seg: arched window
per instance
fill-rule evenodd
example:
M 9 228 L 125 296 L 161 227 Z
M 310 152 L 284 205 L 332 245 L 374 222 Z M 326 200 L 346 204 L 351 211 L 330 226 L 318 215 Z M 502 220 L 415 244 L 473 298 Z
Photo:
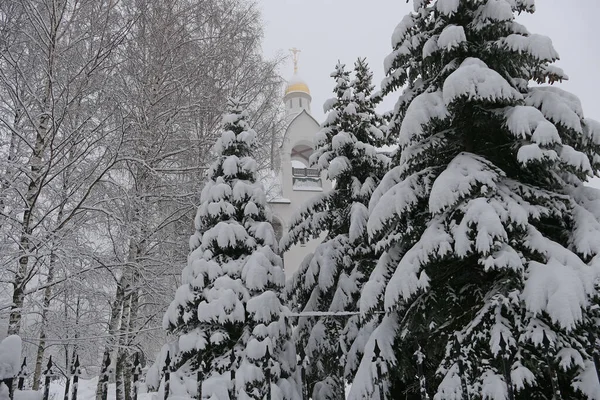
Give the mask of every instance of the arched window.
M 313 153 L 313 148 L 308 145 L 304 144 L 296 144 L 291 151 L 291 159 L 294 161 L 298 161 L 308 167 L 310 155 Z

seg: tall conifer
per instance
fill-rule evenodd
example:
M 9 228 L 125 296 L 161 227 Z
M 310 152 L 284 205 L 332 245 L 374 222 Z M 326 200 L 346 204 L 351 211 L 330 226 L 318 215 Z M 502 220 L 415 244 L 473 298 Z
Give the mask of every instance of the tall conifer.
M 423 390 L 435 395 L 435 399 L 563 399 L 595 398 L 600 392 L 597 375 L 598 304 L 596 283 L 600 256 L 600 193 L 583 185 L 600 167 L 600 123 L 585 118 L 578 98 L 550 84 L 567 78 L 563 71 L 551 64 L 559 58 L 549 38 L 533 34 L 514 20 L 517 13 L 534 11 L 533 0 L 414 0 L 414 12 L 406 16 L 393 33 L 393 52 L 386 60 L 385 94 L 403 87 L 389 129 L 400 145 L 395 167 L 386 174 L 369 204 L 368 233 L 383 253 L 361 296 L 363 311 L 383 307 L 388 313 L 371 337 L 352 390 L 351 400 L 376 392 L 371 359 L 374 340 L 378 339 L 390 371 L 387 377 L 396 398 L 420 399 Z M 423 363 L 420 369 L 414 355 Z
M 191 252 L 182 275 L 182 283 L 164 318 L 164 326 L 172 334 L 178 336 L 173 362 L 186 392 L 193 394 L 197 386 L 188 384 L 190 378 L 196 378 L 198 369 L 202 367 L 203 398 L 228 399 L 231 393 L 237 399 L 264 399 L 270 389 L 273 399 L 297 399 L 299 394 L 294 372 L 296 363 L 295 349 L 291 340 L 291 328 L 285 316 L 289 313 L 280 298 L 285 281 L 281 258 L 277 254 L 276 240 L 267 210 L 265 195 L 261 185 L 256 180 L 256 162 L 252 156 L 257 134 L 247 124 L 247 114 L 239 100 L 229 100 L 228 113 L 223 117 L 224 130 L 215 147 L 216 159 L 209 172 L 209 179 L 201 194 L 201 202 L 195 220 L 196 233 L 189 238 Z
M 376 260 L 373 247 L 368 244 L 366 232 L 367 204 L 387 165 L 387 157 L 377 152 L 376 146 L 383 144 L 382 121 L 374 109 L 378 100 L 373 94 L 372 75 L 364 59 L 356 61 L 353 80 L 340 62 L 331 76 L 335 81 L 334 98 L 326 102 L 327 119 L 316 139 L 316 148 L 310 159 L 312 165 L 321 171 L 326 170 L 328 179 L 336 182 L 333 189 L 305 207 L 293 222 L 291 230 L 283 242 L 284 248 L 324 233 L 326 237 L 313 254 L 307 257 L 294 277 L 291 287 L 292 305 L 299 311 L 312 312 L 316 311 L 332 313 L 358 310 L 357 302 L 361 288 Z M 324 316 L 313 318 L 300 318 L 296 344 L 305 348 L 310 361 L 308 371 L 309 388 L 314 399 L 337 399 L 344 395 L 345 382 L 352 376 L 364 344 L 361 340 L 366 328 L 357 317 Z M 340 356 L 343 360 L 340 368 Z

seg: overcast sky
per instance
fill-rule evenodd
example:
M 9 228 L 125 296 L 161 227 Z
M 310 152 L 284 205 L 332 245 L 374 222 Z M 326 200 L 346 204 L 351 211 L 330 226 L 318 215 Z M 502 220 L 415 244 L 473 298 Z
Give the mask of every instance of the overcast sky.
M 379 86 L 383 73 L 383 59 L 391 50 L 391 35 L 395 27 L 412 8 L 412 0 L 407 4 L 405 0 L 258 0 L 266 24 L 265 29 L 264 51 L 267 56 L 288 53 L 288 49 L 294 46 L 302 50 L 300 57 L 300 74 L 309 85 L 313 97 L 312 108 L 313 114 L 319 121 L 323 120 L 322 104 L 332 93 L 333 82 L 329 76 L 338 59 L 350 67 L 357 57 L 366 57 L 375 73 L 375 84 Z M 600 121 L 600 23 L 597 18 L 600 13 L 600 0 L 536 0 L 537 13 L 518 17 L 518 21 L 526 26 L 530 32 L 548 35 L 562 58 L 557 64 L 569 75 L 570 80 L 559 86 L 580 96 L 586 116 Z M 282 76 L 289 77 L 293 72 L 291 59 L 281 71 Z M 389 97 L 383 105 L 383 109 L 392 109 L 395 99 Z

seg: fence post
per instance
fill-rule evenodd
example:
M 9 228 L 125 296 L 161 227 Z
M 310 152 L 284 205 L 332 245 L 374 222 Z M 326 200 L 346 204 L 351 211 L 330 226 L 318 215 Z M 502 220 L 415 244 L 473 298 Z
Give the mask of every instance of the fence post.
M 22 364 L 21 368 L 18 374 L 18 389 L 23 391 L 25 378 L 28 376 L 29 372 L 27 365 L 27 359 L 25 356 Z
M 558 378 L 553 368 L 552 369 L 552 364 L 549 349 L 550 351 L 550 341 L 546 334 L 545 330 L 543 333 L 543 343 L 545 350 L 546 360 L 548 367 L 548 372 L 550 376 L 552 387 L 553 392 L 552 399 L 555 400 L 561 400 L 562 398 L 558 381 Z
M 203 359 L 202 352 L 198 350 L 197 357 L 198 370 L 197 371 L 197 388 L 198 400 L 202 400 L 203 395 L 202 390 L 202 386 L 204 378 L 204 371 L 206 367 L 206 363 Z M 205 349 L 206 351 L 206 346 Z
M 267 393 L 267 400 L 271 400 L 272 397 L 271 392 L 271 378 L 272 380 L 271 373 L 271 365 L 272 367 L 271 360 L 271 356 L 268 345 L 267 344 L 263 364 L 263 369 L 264 367 L 266 373 Z
M 231 350 L 230 359 L 230 372 L 231 388 L 230 399 L 234 400 L 236 397 L 236 392 L 235 377 L 236 375 L 234 366 L 236 358 L 235 355 L 234 349 Z
M 459 377 L 461 382 L 462 396 L 461 396 L 463 400 L 469 400 L 469 394 L 464 375 L 465 375 L 462 353 L 459 340 L 455 336 L 454 351 L 457 355 L 457 362 L 459 370 Z
M 512 381 L 510 371 L 510 366 L 507 366 L 507 361 L 509 361 L 510 357 L 507 344 L 504 338 L 502 333 L 500 333 L 500 339 L 499 344 L 501 349 L 501 353 L 500 355 L 502 359 L 503 371 L 505 379 L 507 386 L 508 396 L 508 400 L 514 400 L 514 394 Z
M 65 375 L 66 379 L 64 392 L 63 399 L 64 400 L 69 400 L 70 389 L 71 379 L 71 373 L 72 371 L 67 370 L 66 372 L 65 370 Z
M 344 374 L 345 370 L 345 356 L 344 352 L 341 339 L 338 343 L 337 355 L 338 357 L 338 371 L 340 390 L 340 399 L 345 400 L 345 378 Z
M 108 386 L 109 374 L 110 374 L 109 370 L 111 362 L 110 357 L 109 355 L 105 360 L 103 367 L 103 371 L 101 379 L 102 379 L 102 400 L 107 400 L 108 394 Z
M 45 380 L 44 385 L 43 400 L 48 400 L 49 396 L 49 393 L 51 377 L 55 376 L 55 371 L 54 373 L 53 367 L 52 356 L 50 356 L 47 364 L 47 368 L 44 372 Z
M 429 400 L 430 398 L 427 392 L 426 379 L 424 374 L 423 365 L 425 356 L 421 349 L 420 345 L 417 345 L 417 349 L 414 354 L 416 360 L 417 366 L 417 372 L 419 381 L 419 385 L 420 395 L 422 400 Z
M 165 365 L 163 369 L 164 375 L 164 400 L 167 400 L 170 393 L 170 368 L 171 360 L 169 352 L 167 352 L 165 360 Z
M 138 398 L 138 393 L 139 377 L 141 374 L 141 364 L 139 360 L 139 352 L 136 352 L 135 356 L 132 370 L 133 378 L 132 398 L 133 400 L 137 400 Z
M 77 400 L 78 388 L 78 380 L 81 373 L 80 364 L 78 355 L 77 354 L 75 362 L 72 367 L 73 383 L 72 389 L 71 400 Z
M 374 363 L 376 368 L 379 396 L 379 400 L 385 400 L 384 393 L 382 373 L 381 364 L 382 360 L 381 359 L 381 351 L 376 338 L 375 338 L 375 343 L 373 351 L 372 363 Z

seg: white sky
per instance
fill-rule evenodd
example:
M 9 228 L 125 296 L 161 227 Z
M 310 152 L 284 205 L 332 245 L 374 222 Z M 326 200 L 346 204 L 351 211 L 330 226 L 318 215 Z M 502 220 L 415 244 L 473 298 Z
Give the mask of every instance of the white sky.
M 332 95 L 333 82 L 329 76 L 338 59 L 351 68 L 357 57 L 366 57 L 375 74 L 374 83 L 378 86 L 383 76 L 383 59 L 391 50 L 391 34 L 404 15 L 412 9 L 412 0 L 407 4 L 405 0 L 256 0 L 262 9 L 265 28 L 264 52 L 268 57 L 288 53 L 289 48 L 296 47 L 302 50 L 300 57 L 300 74 L 309 86 L 313 97 L 312 112 L 319 122 L 323 120 L 322 106 L 324 101 Z M 600 67 L 600 0 L 536 0 L 537 13 L 530 15 L 522 15 L 518 19 L 530 32 L 548 35 L 562 58 L 557 64 L 569 75 L 570 80 L 558 86 L 580 96 L 586 116 L 600 120 Z M 283 77 L 291 76 L 293 71 L 291 58 L 281 72 Z M 393 108 L 395 98 L 387 98 L 382 108 L 386 110 Z

